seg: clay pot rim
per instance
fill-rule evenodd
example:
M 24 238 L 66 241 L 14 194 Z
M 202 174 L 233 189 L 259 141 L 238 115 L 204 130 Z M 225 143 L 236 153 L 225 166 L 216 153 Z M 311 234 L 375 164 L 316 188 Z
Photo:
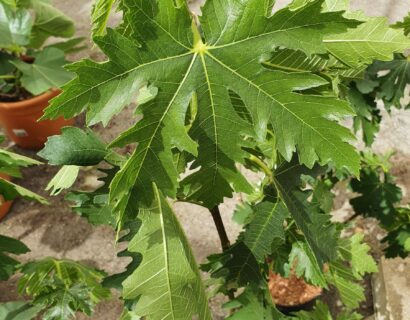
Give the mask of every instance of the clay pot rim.
M 0 109 L 7 112 L 22 111 L 26 109 L 31 109 L 33 105 L 37 105 L 43 101 L 47 101 L 55 97 L 56 96 L 61 93 L 61 89 L 55 89 L 53 88 L 39 95 L 21 101 L 11 102 L 1 102 L 0 100 Z
M 286 315 L 291 315 L 296 312 L 303 311 L 309 311 L 314 309 L 317 300 L 321 299 L 323 296 L 323 292 L 322 290 L 321 294 L 302 304 L 294 305 L 288 305 L 290 306 L 285 305 L 275 304 L 276 308 L 281 312 Z

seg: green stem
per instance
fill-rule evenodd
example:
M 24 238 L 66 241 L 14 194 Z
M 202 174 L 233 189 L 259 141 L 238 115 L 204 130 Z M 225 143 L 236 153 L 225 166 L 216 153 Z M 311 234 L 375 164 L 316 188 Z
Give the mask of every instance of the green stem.
M 262 160 L 257 157 L 253 155 L 252 154 L 249 158 L 250 162 L 251 161 L 259 167 L 269 178 L 269 179 L 273 181 L 274 179 L 274 177 L 272 171 Z
M 11 75 L 0 75 L 0 79 L 15 79 L 16 77 L 17 76 Z

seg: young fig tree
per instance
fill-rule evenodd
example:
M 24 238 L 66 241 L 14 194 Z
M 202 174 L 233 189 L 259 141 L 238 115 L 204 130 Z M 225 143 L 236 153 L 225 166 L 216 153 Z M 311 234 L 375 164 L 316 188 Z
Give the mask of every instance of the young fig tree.
M 277 11 L 272 0 L 207 0 L 198 15 L 193 14 L 184 0 L 121 0 L 114 2 L 123 15 L 123 22 L 114 29 L 104 27 L 114 1 L 97 0 L 93 10 L 94 42 L 108 58 L 102 63 L 86 59 L 67 67 L 78 76 L 63 87 L 64 92 L 52 101 L 43 118 L 72 117 L 85 112 L 87 128 L 99 123 L 106 125 L 130 103 L 137 102 L 135 124 L 106 145 L 88 129 L 66 128 L 60 136 L 52 137 L 40 155 L 56 165 L 81 166 L 104 164 L 104 186 L 92 193 L 73 192 L 68 198 L 75 201 L 75 211 L 93 223 L 113 225 L 129 247 L 119 255 L 131 257 L 132 261 L 124 273 L 108 277 L 104 284 L 119 288 L 126 303 L 122 319 L 212 319 L 207 295 L 188 241 L 169 201 L 183 201 L 197 204 L 210 209 L 224 252 L 211 256 L 202 269 L 211 274 L 215 292 L 224 293 L 231 301 L 226 307 L 232 311 L 228 319 L 285 319 L 268 292 L 268 279 L 272 272 L 287 276 L 292 273 L 321 288 L 336 287 L 346 307 L 344 315 L 360 318 L 353 310 L 364 297 L 362 288 L 356 283 L 365 273 L 375 271 L 375 265 L 360 234 L 347 239 L 340 237 L 344 224 L 332 224 L 330 213 L 332 199 L 326 179 L 327 173 L 359 177 L 361 158 L 353 143 L 356 136 L 340 122 L 355 115 L 355 109 L 345 93 L 346 81 L 363 77 L 363 72 L 374 60 L 387 61 L 410 46 L 410 42 L 400 29 L 390 28 L 386 18 L 371 18 L 349 10 L 347 1 L 297 0 Z M 236 241 L 227 237 L 218 206 L 236 193 L 249 194 L 247 204 L 236 216 L 241 216 L 244 229 Z M 257 184 L 248 179 L 243 168 L 259 172 L 261 179 Z M 319 303 L 317 312 L 327 316 L 328 309 Z M 119 154 L 117 148 L 126 147 L 133 153 Z M 53 184 L 58 189 L 68 187 L 71 183 Z

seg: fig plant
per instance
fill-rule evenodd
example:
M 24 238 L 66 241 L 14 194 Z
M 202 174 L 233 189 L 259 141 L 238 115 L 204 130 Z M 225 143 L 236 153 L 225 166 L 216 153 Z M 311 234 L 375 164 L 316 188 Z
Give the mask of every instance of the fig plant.
M 105 278 L 104 285 L 121 289 L 125 305 L 122 319 L 211 319 L 207 293 L 188 241 L 168 201 L 189 202 L 208 208 L 215 222 L 223 252 L 211 256 L 201 268 L 210 274 L 211 294 L 222 293 L 228 297 L 229 319 L 330 319 L 328 307 L 320 303 L 312 314 L 303 312 L 288 316 L 279 311 L 268 290 L 268 279 L 271 272 L 286 276 L 295 273 L 309 283 L 322 288 L 336 287 L 345 306 L 339 319 L 361 319 L 354 311 L 365 296 L 359 282 L 365 274 L 376 270 L 376 265 L 362 241 L 363 236 L 341 237 L 345 224 L 331 222 L 332 195 L 331 190 L 337 180 L 357 178 L 363 173 L 362 158 L 354 144 L 356 136 L 340 122 L 353 116 L 356 130 L 362 128 L 369 146 L 377 128 L 378 110 L 363 107 L 367 100 L 382 98 L 395 104 L 400 94 L 390 92 L 393 76 L 381 79 L 373 70 L 382 66 L 397 70 L 393 60 L 410 47 L 410 41 L 398 26 L 390 27 L 384 17 L 371 18 L 349 9 L 348 1 L 326 0 L 296 0 L 278 11 L 273 0 L 206 0 L 200 15 L 192 14 L 184 0 L 97 0 L 92 13 L 94 42 L 108 58 L 102 63 L 86 59 L 66 67 L 77 76 L 63 87 L 64 92 L 52 101 L 43 118 L 72 117 L 84 112 L 88 128 L 99 123 L 106 125 L 131 102 L 137 102 L 135 124 L 107 145 L 89 129 L 65 128 L 60 136 L 51 137 L 40 155 L 52 164 L 65 166 L 50 186 L 56 192 L 71 185 L 80 166 L 98 165 L 105 174 L 103 186 L 93 193 L 73 192 L 68 197 L 74 203 L 74 210 L 92 223 L 112 225 L 128 247 L 119 256 L 133 259 L 125 272 Z M 238 192 L 249 195 L 235 215 L 245 227 L 237 240 L 228 239 L 218 206 Z M 123 15 L 122 23 L 113 29 L 104 27 L 114 3 Z M 256 185 L 243 174 L 244 170 L 254 170 L 262 176 Z M 377 88 L 378 94 L 368 99 L 364 96 Z M 134 152 L 123 154 L 117 148 L 126 147 Z M 351 187 L 361 189 L 353 180 Z
M 73 38 L 75 31 L 74 22 L 62 12 L 51 5 L 48 1 L 38 0 L 0 0 L 0 101 L 5 102 L 11 102 L 23 100 L 43 93 L 52 88 L 57 88 L 71 79 L 71 74 L 62 67 L 68 62 L 64 58 L 66 53 L 78 51 L 84 48 L 80 45 L 84 38 Z M 51 44 L 45 42 L 52 37 L 69 39 Z

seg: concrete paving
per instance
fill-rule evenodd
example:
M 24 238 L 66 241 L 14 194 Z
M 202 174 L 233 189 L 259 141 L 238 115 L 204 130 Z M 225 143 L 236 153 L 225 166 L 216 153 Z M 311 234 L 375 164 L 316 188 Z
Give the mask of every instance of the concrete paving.
M 401 320 L 410 319 L 410 260 L 396 259 L 387 260 L 383 258 L 380 263 L 379 268 L 379 273 L 373 277 L 373 291 L 375 311 L 376 311 L 375 320 Z

